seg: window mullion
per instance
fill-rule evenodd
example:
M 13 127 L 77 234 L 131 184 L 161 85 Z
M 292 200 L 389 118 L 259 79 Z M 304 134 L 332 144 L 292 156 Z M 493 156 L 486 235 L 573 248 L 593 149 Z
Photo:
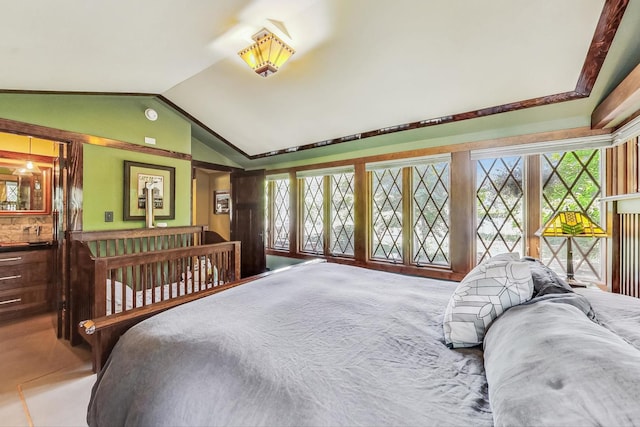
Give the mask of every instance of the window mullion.
M 412 247 L 413 228 L 412 201 L 413 197 L 412 184 L 412 167 L 404 167 L 402 173 L 402 204 L 403 208 L 402 225 L 403 238 L 402 239 L 402 257 L 404 265 L 411 265 L 412 261 Z
M 297 252 L 302 252 L 303 247 L 304 243 L 304 229 L 305 217 L 304 213 L 305 205 L 304 201 L 305 181 L 301 178 L 296 178 L 297 186 L 297 193 L 298 197 L 297 216 L 298 216 L 297 227 L 296 226 L 298 239 L 297 244 Z
M 290 217 L 289 221 L 289 251 L 292 253 L 298 253 L 299 232 L 298 234 L 299 226 L 299 209 L 300 201 L 298 189 L 298 181 L 295 176 L 296 173 L 290 172 L 289 177 L 290 188 L 289 191 L 289 213 Z
M 274 245 L 274 238 L 273 234 L 274 226 L 274 207 L 275 203 L 274 196 L 274 185 L 275 185 L 273 181 L 267 181 L 267 193 L 269 202 L 267 207 L 268 217 L 268 221 L 267 230 L 268 238 L 267 242 L 268 248 L 273 249 Z
M 525 246 L 526 250 L 526 255 L 539 259 L 540 257 L 540 237 L 535 234 L 541 227 L 541 208 L 542 198 L 541 186 L 542 180 L 540 163 L 541 159 L 539 154 L 526 156 L 524 189 L 525 195 L 525 205 L 523 209 L 525 213 L 525 229 L 527 229 Z
M 332 220 L 331 215 L 331 202 L 332 198 L 331 183 L 332 176 L 326 174 L 323 178 L 323 209 L 324 213 L 323 222 L 323 252 L 325 256 L 331 256 L 331 224 Z

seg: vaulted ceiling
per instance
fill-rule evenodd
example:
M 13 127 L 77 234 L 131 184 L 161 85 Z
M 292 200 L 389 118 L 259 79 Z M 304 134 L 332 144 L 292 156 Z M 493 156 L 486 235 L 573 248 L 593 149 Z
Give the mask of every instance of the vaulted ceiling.
M 355 144 L 372 137 L 372 146 L 442 134 L 479 132 L 507 125 L 528 125 L 565 119 L 579 124 L 640 60 L 640 0 L 586 0 L 428 0 L 188 0 L 123 0 L 11 1 L 3 1 L 3 22 L 0 26 L 1 90 L 155 94 L 193 120 L 195 136 L 212 146 L 234 151 L 243 158 L 260 159 L 279 153 L 338 144 Z M 264 78 L 252 72 L 237 54 L 261 28 L 268 28 L 297 51 L 277 74 Z M 562 108 L 550 107 L 562 101 Z

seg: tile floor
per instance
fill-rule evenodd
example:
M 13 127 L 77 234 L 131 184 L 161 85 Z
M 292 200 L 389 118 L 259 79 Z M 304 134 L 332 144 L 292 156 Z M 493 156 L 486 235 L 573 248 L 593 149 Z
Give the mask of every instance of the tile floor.
M 86 426 L 85 416 L 92 385 L 96 376 L 91 372 L 90 351 L 88 346 L 71 347 L 67 341 L 57 339 L 54 327 L 55 316 L 51 314 L 43 314 L 24 320 L 0 325 L 0 426 Z

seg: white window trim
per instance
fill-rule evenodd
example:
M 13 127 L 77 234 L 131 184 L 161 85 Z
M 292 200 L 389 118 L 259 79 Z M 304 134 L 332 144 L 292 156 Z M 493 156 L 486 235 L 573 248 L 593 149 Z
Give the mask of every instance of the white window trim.
M 269 181 L 274 181 L 286 179 L 288 180 L 289 178 L 289 173 L 282 173 L 280 174 L 266 175 L 266 180 Z
M 419 157 L 406 158 L 395 160 L 390 160 L 378 162 L 366 163 L 366 171 L 378 170 L 395 168 L 412 167 L 438 163 L 451 162 L 451 154 L 449 153 L 439 155 L 435 155 Z
M 301 178 L 313 177 L 334 175 L 338 174 L 353 173 L 355 172 L 355 168 L 352 164 L 347 166 L 342 166 L 326 168 L 300 171 L 296 171 L 296 178 L 300 179 Z
M 612 146 L 612 137 L 610 134 L 593 136 L 550 141 L 523 145 L 518 145 L 503 147 L 497 147 L 472 150 L 470 154 L 472 160 L 476 160 L 490 158 L 521 156 L 554 152 L 559 152 L 574 151 L 584 149 L 594 149 Z

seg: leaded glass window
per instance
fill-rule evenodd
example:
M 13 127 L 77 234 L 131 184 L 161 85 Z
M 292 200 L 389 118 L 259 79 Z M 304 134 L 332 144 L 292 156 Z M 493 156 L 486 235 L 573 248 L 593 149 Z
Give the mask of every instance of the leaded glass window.
M 477 161 L 476 176 L 476 219 L 477 223 L 476 234 L 476 251 L 478 264 L 488 257 L 507 252 L 516 252 L 525 255 L 523 196 L 523 157 L 514 156 L 491 159 L 482 159 Z
M 601 194 L 601 162 L 599 149 L 586 149 L 569 152 L 559 152 L 547 153 L 541 156 L 542 201 L 541 206 L 542 224 L 546 224 L 556 212 L 563 210 L 577 210 L 585 213 L 595 222 L 602 226 L 600 206 L 598 199 Z M 603 257 L 601 251 L 601 239 L 585 237 L 572 238 L 574 271 L 576 279 L 601 281 L 602 273 L 601 261 Z M 562 276 L 566 275 L 567 238 L 559 237 L 543 237 L 541 241 L 541 257 L 544 263 L 556 271 Z
M 403 196 L 402 185 L 402 168 L 391 168 L 371 171 L 372 196 L 371 217 L 371 258 L 399 262 L 403 262 L 403 211 L 402 200 Z
M 350 172 L 331 175 L 331 219 L 330 252 L 335 255 L 343 255 L 354 256 L 354 250 L 354 173 Z
M 270 233 L 269 240 L 273 249 L 278 249 L 289 250 L 290 239 L 289 235 L 290 219 L 290 208 L 289 204 L 290 196 L 290 183 L 288 178 L 272 180 L 272 187 L 272 197 L 272 207 L 267 211 L 272 212 L 273 218 L 270 222 Z
M 6 181 L 5 180 L 6 192 L 6 201 L 9 202 L 17 202 L 18 200 L 18 186 L 16 182 Z
M 449 204 L 450 170 L 448 161 L 420 166 L 412 167 L 413 220 L 412 263 L 419 265 L 426 264 L 449 265 Z
M 311 176 L 303 179 L 303 215 L 302 219 L 303 229 L 301 251 L 322 254 L 324 249 L 324 180 L 322 176 Z

